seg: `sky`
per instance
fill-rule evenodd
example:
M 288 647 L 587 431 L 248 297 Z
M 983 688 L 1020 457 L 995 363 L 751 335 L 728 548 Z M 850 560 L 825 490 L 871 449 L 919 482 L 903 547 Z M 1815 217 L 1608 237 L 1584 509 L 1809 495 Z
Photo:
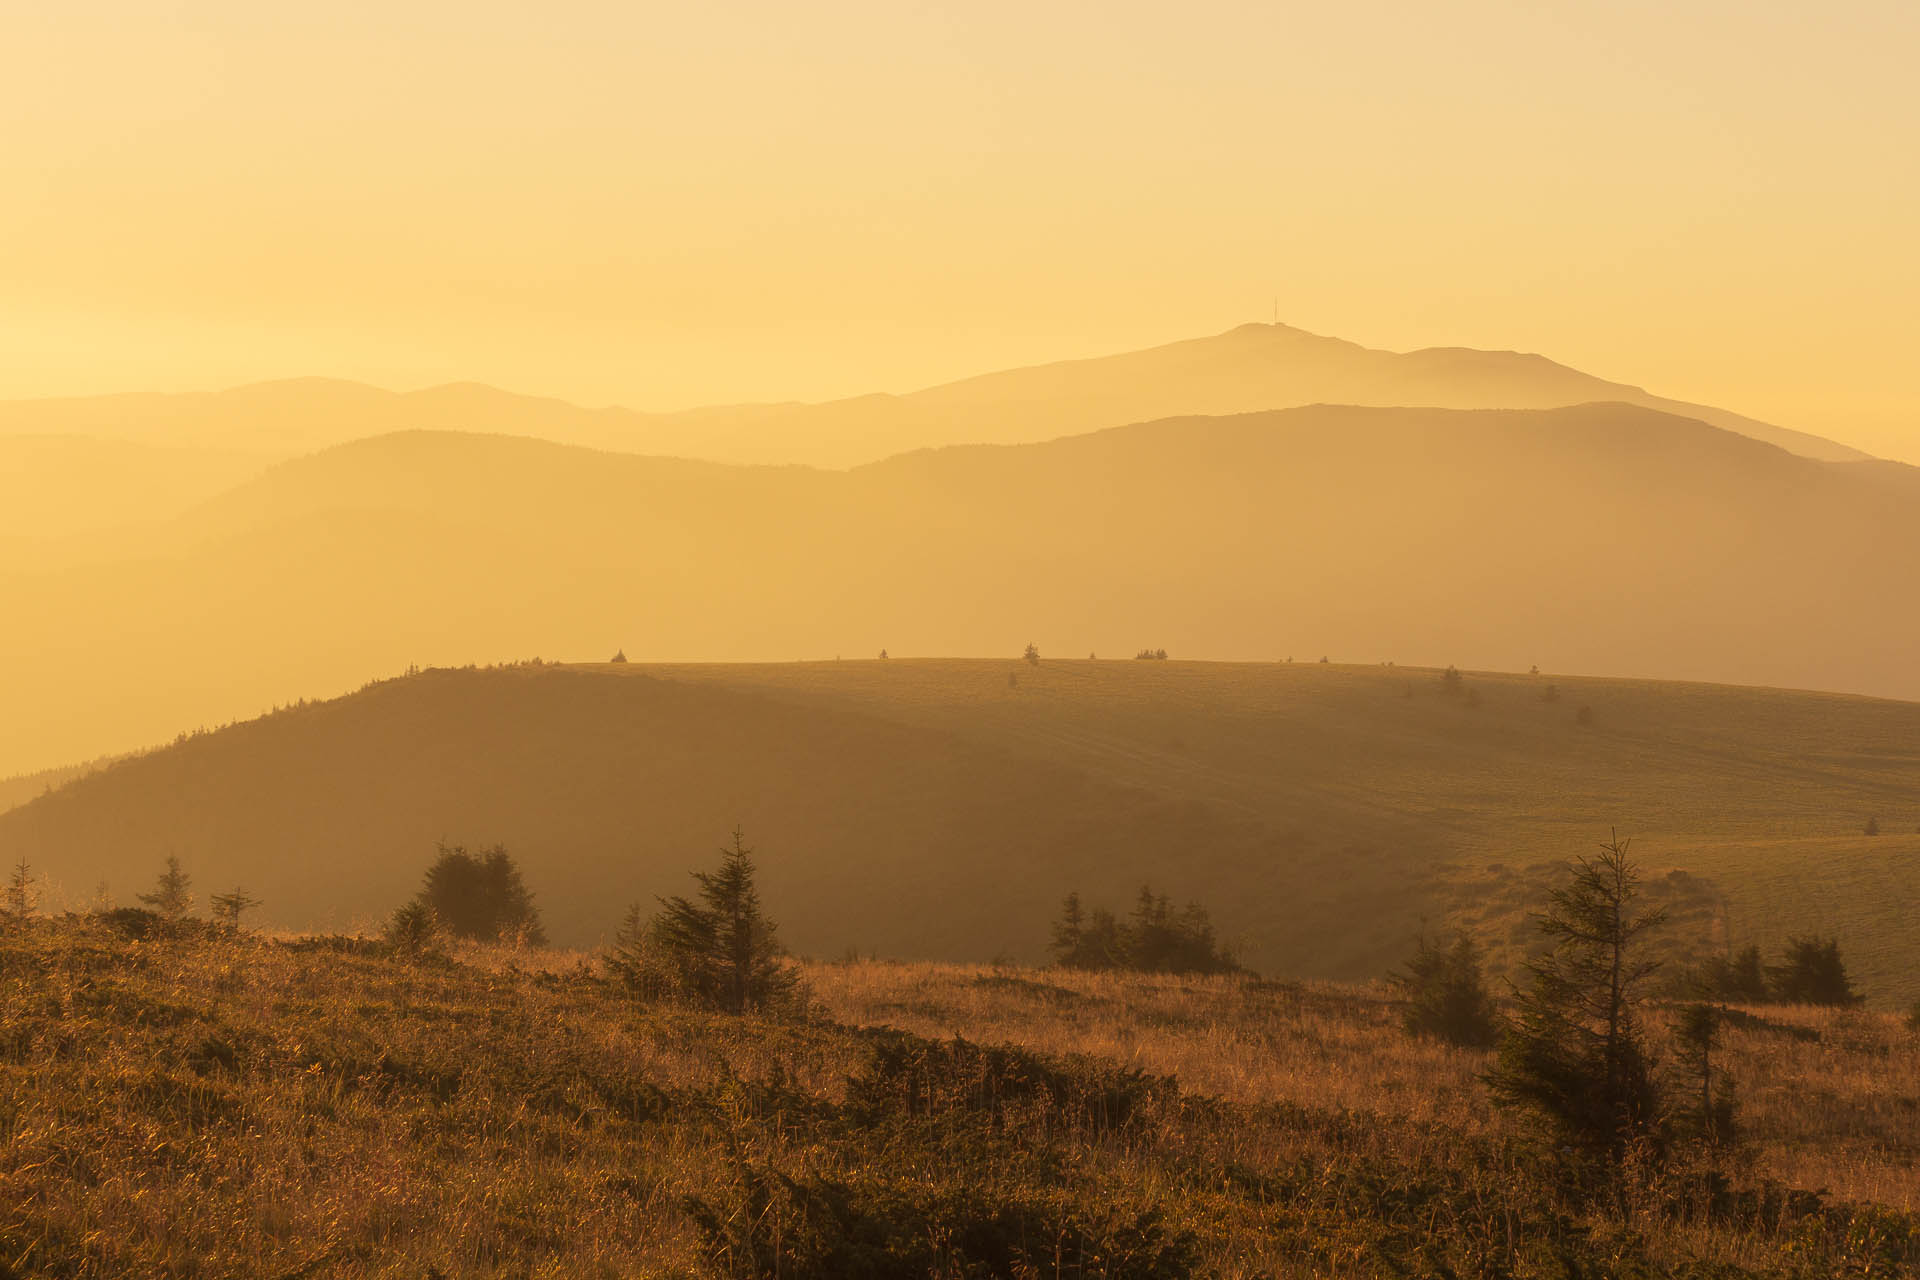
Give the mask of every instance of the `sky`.
M 201 389 L 293 375 L 347 376 L 401 389 L 466 379 L 587 403 L 647 408 L 904 390 L 1006 366 L 1123 350 L 1271 319 L 1389 349 L 1455 345 L 1538 351 L 1584 370 L 1920 462 L 1920 396 L 1910 372 L 1920 272 L 1920 9 L 1912 0 L 1569 2 L 1127 3 L 865 0 L 678 5 L 590 0 L 337 0 L 321 6 L 199 0 L 11 0 L 0 17 L 0 397 Z

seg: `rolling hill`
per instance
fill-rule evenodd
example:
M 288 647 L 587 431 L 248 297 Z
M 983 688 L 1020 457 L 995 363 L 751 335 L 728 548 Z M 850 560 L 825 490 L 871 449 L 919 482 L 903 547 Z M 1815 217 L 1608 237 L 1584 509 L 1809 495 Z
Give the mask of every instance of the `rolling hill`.
M 1460 411 L 1326 407 L 1153 422 L 1039 444 L 925 450 L 845 472 L 749 467 L 604 453 L 509 437 L 414 432 L 370 439 L 285 464 L 84 566 L 0 574 L 13 613 L 0 642 L 0 700 L 14 715 L 0 769 L 25 770 L 132 748 L 408 667 L 532 657 L 760 661 L 856 654 L 1016 653 L 1030 639 L 1048 654 L 1167 647 L 1178 655 L 1230 659 L 1315 658 L 1589 672 L 1920 697 L 1912 566 L 1920 560 L 1920 501 L 1888 466 L 1817 462 L 1697 421 L 1621 404 L 1534 411 Z
M 920 448 L 979 443 L 1029 443 L 1157 418 L 1242 413 L 1321 403 L 1462 408 L 1553 408 L 1610 400 L 1694 418 L 1819 460 L 1865 460 L 1867 455 L 1844 445 L 1714 408 L 1675 401 L 1574 370 L 1534 354 L 1454 348 L 1390 353 L 1280 325 L 1249 324 L 1217 335 L 1117 355 L 996 372 L 902 395 L 872 394 L 823 403 L 719 405 L 672 413 L 590 408 L 464 382 L 400 394 L 341 380 L 306 378 L 259 384 L 214 393 L 140 394 L 0 403 L 0 435 L 67 433 L 290 456 L 397 430 L 436 430 L 512 434 L 590 447 L 736 463 L 849 467 Z
M 907 958 L 1040 958 L 1052 909 L 1069 889 L 1123 910 L 1143 880 L 1205 903 L 1255 967 L 1290 976 L 1375 977 L 1397 961 L 1421 925 L 1476 929 L 1503 965 L 1516 958 L 1553 864 L 1621 828 L 1652 871 L 1651 892 L 1676 910 L 1675 934 L 1694 950 L 1756 940 L 1771 949 L 1792 931 L 1837 932 L 1861 982 L 1881 1005 L 1920 996 L 1920 961 L 1909 929 L 1920 883 L 1920 705 L 1701 685 L 1472 673 L 1457 687 L 1432 670 L 1304 664 L 1051 660 L 883 661 L 645 667 L 636 664 L 433 670 L 202 735 L 91 774 L 0 816 L 0 860 L 28 855 L 71 901 L 90 901 L 100 881 L 121 901 L 148 884 L 166 853 L 179 853 L 203 894 L 241 883 L 266 900 L 265 921 L 298 929 L 372 923 L 411 893 L 437 841 L 507 845 L 521 859 L 557 942 L 580 945 L 607 937 L 627 903 L 679 890 L 738 822 L 761 852 L 766 896 L 797 951 L 831 957 L 851 947 Z

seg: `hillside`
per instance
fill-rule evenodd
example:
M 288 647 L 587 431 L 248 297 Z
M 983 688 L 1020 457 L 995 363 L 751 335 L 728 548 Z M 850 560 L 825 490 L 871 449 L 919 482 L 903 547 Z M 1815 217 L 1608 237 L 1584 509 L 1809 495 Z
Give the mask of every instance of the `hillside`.
M 1738 1084 L 1749 1145 L 1712 1201 L 1699 1206 L 1677 1170 L 1623 1216 L 1561 1190 L 1566 1176 L 1484 1099 L 1485 1054 L 1407 1039 L 1378 991 L 1269 983 L 870 964 L 807 966 L 816 1009 L 806 1022 L 735 1018 L 634 1001 L 580 960 L 480 949 L 413 964 L 359 939 L 137 935 L 138 918 L 35 921 L 0 934 L 0 1265 L 8 1276 L 212 1276 L 780 1275 L 795 1280 L 915 1280 L 932 1275 L 1184 1280 L 1194 1277 L 1669 1277 L 1903 1277 L 1920 1265 L 1914 1172 L 1916 1040 L 1891 1018 L 1796 1011 L 1736 1023 L 1722 1053 Z
M 1247 324 L 1221 334 L 1116 355 L 995 372 L 902 395 L 874 394 L 821 403 L 720 405 L 664 414 L 588 407 L 463 382 L 402 393 L 325 378 L 292 379 L 210 393 L 150 394 L 0 402 L 0 435 L 72 433 L 291 456 L 374 435 L 407 430 L 465 431 L 518 435 L 595 448 L 738 463 L 850 467 L 921 448 L 980 443 L 1027 443 L 1163 417 L 1244 413 L 1313 404 L 1529 409 L 1613 401 L 1674 413 L 1827 461 L 1862 460 L 1868 456 L 1845 445 L 1722 410 L 1658 397 L 1634 386 L 1606 381 L 1531 354 L 1446 347 L 1395 354 L 1279 325 Z
M 852 654 L 1014 654 L 1030 639 L 1048 654 L 1128 654 L 1144 644 L 1219 659 L 1317 658 L 1675 678 L 1920 698 L 1910 641 L 1920 623 L 1910 572 L 1920 557 L 1920 497 L 1891 470 L 1808 460 L 1701 423 L 1624 405 L 1536 411 L 1456 411 L 1325 407 L 1147 423 L 1039 444 L 926 450 L 846 472 L 744 467 L 606 453 L 500 436 L 406 433 L 363 441 L 286 464 L 85 566 L 0 572 L 12 622 L 0 638 L 0 699 L 25 727 L 0 740 L 0 770 L 26 770 L 164 741 L 182 728 L 233 719 L 400 669 L 530 657 L 773 660 Z
M 762 852 L 767 892 L 796 950 L 959 960 L 1041 956 L 1052 911 L 1068 890 L 1122 909 L 1142 881 L 1208 904 L 1249 963 L 1272 974 L 1372 978 L 1397 963 L 1421 925 L 1475 929 L 1503 967 L 1514 963 L 1555 864 L 1620 828 L 1654 871 L 1654 894 L 1676 911 L 1674 943 L 1683 952 L 1758 941 L 1771 951 L 1792 931 L 1839 933 L 1862 986 L 1884 1007 L 1920 994 L 1910 922 L 1920 891 L 1920 706 L 1820 695 L 1640 682 L 1471 674 L 1456 693 L 1431 669 L 1066 659 L 948 662 L 895 660 L 751 666 L 525 666 L 486 671 L 431 671 L 218 731 L 107 768 L 0 816 L 0 863 L 26 853 L 73 903 L 92 902 L 98 882 L 118 901 L 147 886 L 167 852 L 179 853 L 203 893 L 242 883 L 266 901 L 262 919 L 286 928 L 367 926 L 412 893 L 437 841 L 507 845 L 523 862 L 556 941 L 577 946 L 609 937 L 627 903 L 677 891 L 737 822 Z
M 224 449 L 173 446 L 80 435 L 0 435 L 0 566 L 46 557 L 50 544 L 80 543 L 82 549 L 99 545 L 102 532 L 164 520 L 254 477 L 266 467 L 272 456 Z

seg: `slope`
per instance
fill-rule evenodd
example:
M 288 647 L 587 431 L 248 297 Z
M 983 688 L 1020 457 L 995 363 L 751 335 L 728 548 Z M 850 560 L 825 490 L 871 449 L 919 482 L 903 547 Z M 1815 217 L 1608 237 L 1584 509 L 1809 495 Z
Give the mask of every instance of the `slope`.
M 678 890 L 736 822 L 762 851 L 768 896 L 797 950 L 832 956 L 851 946 L 909 958 L 1039 957 L 1053 907 L 1069 889 L 1122 910 L 1143 880 L 1207 904 L 1253 965 L 1280 974 L 1374 977 L 1398 960 L 1420 923 L 1476 929 L 1504 966 L 1517 959 L 1552 863 L 1585 851 L 1617 824 L 1653 870 L 1652 892 L 1676 911 L 1676 938 L 1695 950 L 1815 929 L 1840 935 L 1862 984 L 1884 1006 L 1920 994 L 1910 920 L 1920 893 L 1920 705 L 1723 687 L 1472 673 L 1458 686 L 1430 670 L 1295 663 L 1219 664 L 1076 659 L 642 667 L 638 664 L 429 672 L 214 732 L 91 775 L 0 817 L 0 859 L 26 853 L 74 898 L 104 879 L 119 899 L 147 885 L 167 851 L 180 853 L 205 893 L 240 881 L 267 900 L 266 920 L 294 928 L 370 922 L 410 894 L 437 840 L 507 844 L 522 860 L 559 942 L 605 938 L 628 902 Z M 1886 834 L 1860 834 L 1869 815 Z
M 19 771 L 130 748 L 408 667 L 527 657 L 776 660 L 850 653 L 1012 653 L 1030 639 L 1048 653 L 1130 653 L 1144 643 L 1211 658 L 1314 657 L 1651 676 L 1920 697 L 1910 650 L 1920 611 L 1909 585 L 1920 550 L 1920 499 L 1874 470 L 1813 461 L 1695 422 L 1618 404 L 1538 412 L 1325 408 L 1146 424 L 1036 445 L 929 450 L 849 472 L 749 468 L 601 453 L 502 437 L 415 433 L 373 439 L 290 464 L 123 549 L 119 560 L 58 572 L 0 574 L 13 614 L 0 639 L 0 702 L 13 710 L 0 768 Z

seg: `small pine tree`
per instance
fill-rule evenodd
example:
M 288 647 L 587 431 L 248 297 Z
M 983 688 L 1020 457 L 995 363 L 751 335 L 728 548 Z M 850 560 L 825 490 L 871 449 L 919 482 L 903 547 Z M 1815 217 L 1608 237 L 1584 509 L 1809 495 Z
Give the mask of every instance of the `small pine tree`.
M 177 856 L 169 855 L 166 861 L 166 868 L 160 876 L 153 892 L 137 895 L 139 901 L 145 904 L 170 924 L 177 924 L 190 913 L 193 903 L 190 887 L 190 877 L 182 868 Z
M 1675 1033 L 1679 1063 L 1688 1083 L 1691 1100 L 1676 1116 L 1683 1130 L 1691 1133 L 1712 1147 L 1721 1147 L 1735 1140 L 1737 1104 L 1732 1080 L 1716 1062 L 1725 1012 L 1710 1002 L 1694 1002 L 1681 1007 Z
M 1040 652 L 1035 644 L 1030 642 L 1024 650 L 1023 657 L 1028 664 L 1038 666 L 1040 661 Z
M 615 664 L 626 664 L 628 661 L 623 648 L 616 651 L 609 661 Z
M 1500 1021 L 1494 1001 L 1485 984 L 1479 948 L 1470 935 L 1461 930 L 1451 947 L 1443 947 L 1423 936 L 1418 940 L 1416 952 L 1403 971 L 1389 978 L 1406 1003 L 1402 1022 L 1408 1034 L 1436 1038 L 1459 1047 L 1485 1048 L 1498 1040 Z
M 1660 1108 L 1653 1059 L 1640 1025 L 1645 985 L 1659 965 L 1641 955 L 1642 935 L 1662 922 L 1665 913 L 1638 908 L 1640 871 L 1628 858 L 1628 844 L 1615 837 L 1594 857 L 1575 860 L 1568 884 L 1553 892 L 1538 925 L 1550 944 L 1546 953 L 1526 966 L 1532 982 L 1515 1002 L 1515 1016 L 1501 1042 L 1498 1062 L 1486 1078 L 1497 1104 L 1530 1112 L 1543 1120 L 1568 1144 L 1597 1156 L 1617 1172 L 1634 1143 L 1652 1136 Z
M 384 930 L 384 939 L 400 956 L 415 959 L 429 950 L 440 932 L 439 923 L 430 907 L 417 899 L 403 905 L 394 912 Z
M 691 872 L 699 887 L 699 904 L 678 896 L 660 900 L 662 909 L 652 925 L 652 934 L 672 969 L 680 992 L 703 1004 L 733 1014 L 772 1011 L 788 1006 L 798 997 L 798 974 L 784 962 L 775 922 L 764 915 L 759 900 L 752 851 L 744 845 L 741 831 L 736 827 L 731 848 L 722 848 L 720 865 L 714 872 Z
M 671 993 L 674 985 L 672 968 L 652 922 L 644 915 L 640 904 L 631 905 L 615 937 L 613 948 L 603 962 L 609 976 L 639 999 L 646 1001 L 660 1000 Z
M 1792 937 L 1786 947 L 1782 964 L 1768 968 L 1769 985 L 1774 999 L 1781 1003 L 1844 1007 L 1860 1004 L 1865 999 L 1852 987 L 1836 938 Z
M 16 922 L 24 921 L 32 915 L 37 905 L 37 900 L 31 868 L 26 856 L 22 855 L 9 877 L 5 891 L 4 904 L 5 913 Z
M 260 900 L 251 896 L 239 885 L 232 892 L 213 895 L 210 902 L 213 919 L 237 933 L 241 927 L 241 917 L 245 911 L 261 905 Z

